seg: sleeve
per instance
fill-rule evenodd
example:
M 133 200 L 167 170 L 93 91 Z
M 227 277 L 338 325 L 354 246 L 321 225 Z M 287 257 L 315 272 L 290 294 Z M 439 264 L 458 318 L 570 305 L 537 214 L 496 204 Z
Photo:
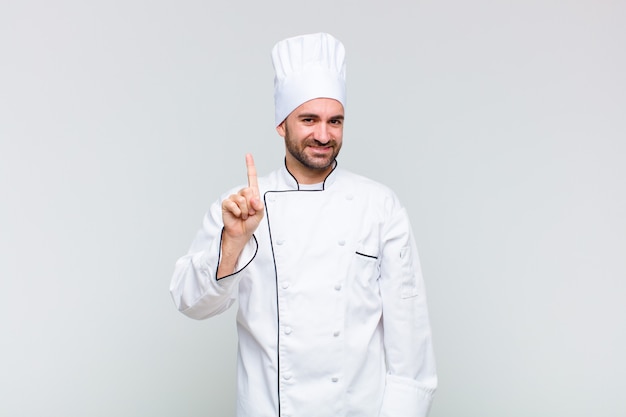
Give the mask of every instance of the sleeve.
M 243 277 L 245 268 L 255 256 L 258 249 L 256 238 L 252 237 L 241 254 L 234 273 L 228 276 L 216 279 L 220 256 L 223 225 L 221 215 L 221 199 L 213 204 L 205 216 L 203 222 L 203 226 L 198 232 L 187 254 L 176 261 L 172 279 L 170 285 L 170 293 L 179 311 L 188 316 L 195 319 L 204 319 L 221 313 L 229 308 L 235 301 L 239 282 Z
M 428 415 L 437 384 L 436 370 L 425 290 L 417 249 L 406 211 L 395 201 L 392 205 L 391 213 L 384 227 L 382 245 L 381 274 L 379 283 L 383 305 L 383 337 L 387 368 L 384 394 L 380 417 L 424 417 Z

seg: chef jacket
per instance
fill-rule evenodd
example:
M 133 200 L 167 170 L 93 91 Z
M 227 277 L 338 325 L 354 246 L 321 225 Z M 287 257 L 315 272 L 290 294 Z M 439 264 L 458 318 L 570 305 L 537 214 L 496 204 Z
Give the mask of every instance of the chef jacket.
M 216 276 L 220 257 L 221 233 L 223 227 L 221 201 L 236 190 L 226 193 L 210 208 L 188 253 L 177 261 L 170 290 L 178 309 L 190 318 L 203 319 L 221 313 L 238 300 L 237 326 L 238 332 L 237 417 L 419 417 L 427 415 L 437 383 L 426 297 L 416 246 L 406 212 L 390 189 L 376 182 L 336 167 L 316 190 L 306 189 L 284 167 L 259 180 L 259 188 L 265 207 L 264 218 L 240 256 L 234 273 L 218 280 Z

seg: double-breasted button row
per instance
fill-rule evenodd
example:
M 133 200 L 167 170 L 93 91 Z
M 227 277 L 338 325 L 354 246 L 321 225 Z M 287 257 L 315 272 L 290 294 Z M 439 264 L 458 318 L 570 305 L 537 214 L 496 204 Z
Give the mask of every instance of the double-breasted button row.
M 288 381 L 292 379 L 292 374 L 290 373 L 286 373 L 282 375 L 283 380 Z M 339 377 L 335 376 L 334 376 L 330 378 L 333 383 L 337 383 L 339 381 Z

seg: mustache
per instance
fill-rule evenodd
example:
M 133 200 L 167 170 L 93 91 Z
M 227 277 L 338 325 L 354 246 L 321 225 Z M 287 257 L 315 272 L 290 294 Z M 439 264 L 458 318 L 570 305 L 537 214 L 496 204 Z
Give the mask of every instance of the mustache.
M 321 146 L 325 147 L 330 146 L 336 146 L 336 140 L 332 139 L 329 140 L 324 142 L 314 138 L 310 140 L 308 140 L 305 144 L 305 145 L 310 146 Z

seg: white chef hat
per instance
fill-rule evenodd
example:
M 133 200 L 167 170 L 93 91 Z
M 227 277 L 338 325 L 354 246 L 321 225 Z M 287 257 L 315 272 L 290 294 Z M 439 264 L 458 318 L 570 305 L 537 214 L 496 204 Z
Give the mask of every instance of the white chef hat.
M 331 98 L 337 100 L 345 107 L 346 101 L 345 74 L 345 49 L 342 43 L 328 33 L 316 33 L 289 38 L 278 42 L 272 49 L 272 59 L 275 72 L 274 87 L 275 111 L 275 126 L 281 124 L 293 110 L 307 101 L 317 98 Z

